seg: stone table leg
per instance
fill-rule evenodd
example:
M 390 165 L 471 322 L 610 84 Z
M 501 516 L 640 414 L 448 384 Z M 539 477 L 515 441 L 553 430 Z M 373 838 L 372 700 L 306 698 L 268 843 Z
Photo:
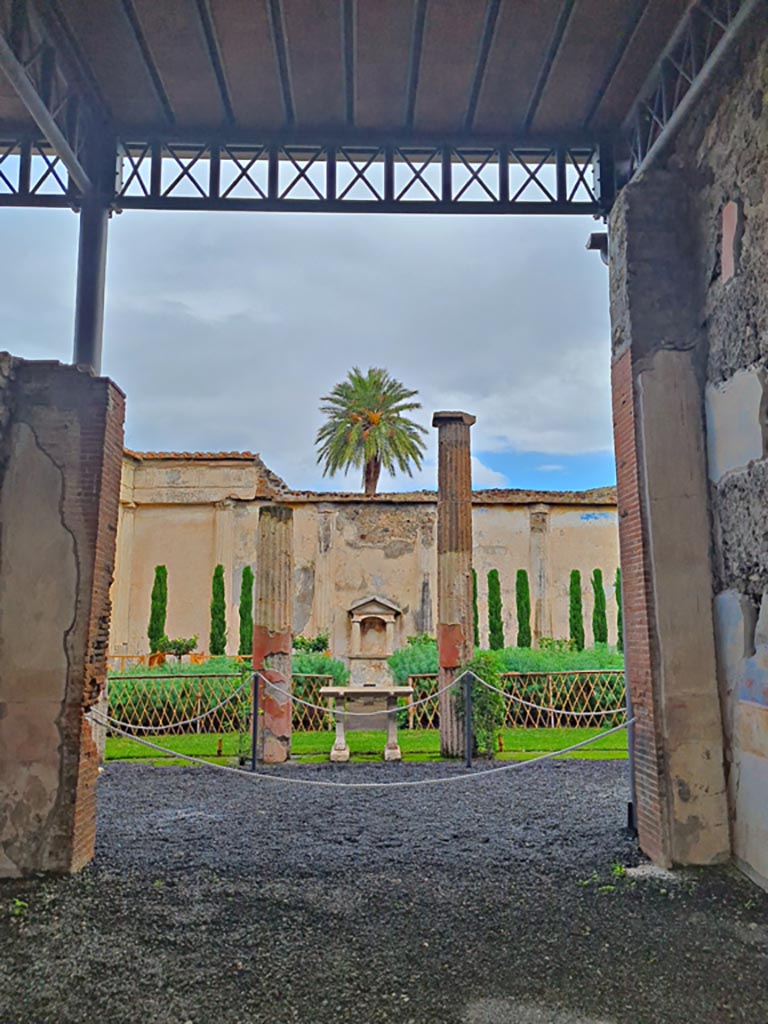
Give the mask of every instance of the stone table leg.
M 401 750 L 398 743 L 397 730 L 396 700 L 387 700 L 387 741 L 384 753 L 384 761 L 400 761 L 402 758 Z
M 330 760 L 333 762 L 344 763 L 349 761 L 350 757 L 350 751 L 346 741 L 345 730 L 345 714 L 335 714 L 335 720 L 336 734 L 335 741 L 330 754 Z

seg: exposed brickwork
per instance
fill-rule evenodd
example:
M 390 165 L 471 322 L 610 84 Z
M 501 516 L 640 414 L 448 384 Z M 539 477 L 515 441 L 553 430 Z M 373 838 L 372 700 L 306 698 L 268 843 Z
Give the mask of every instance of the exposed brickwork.
M 84 711 L 97 700 L 105 684 L 110 611 L 109 592 L 113 571 L 123 444 L 124 395 L 110 382 L 55 363 L 31 363 L 15 360 L 13 374 L 14 401 L 11 422 L 17 437 L 31 435 L 38 464 L 48 466 L 49 480 L 58 480 L 58 525 L 75 565 L 74 577 L 67 565 L 50 564 L 51 587 L 62 573 L 63 589 L 53 600 L 64 601 L 71 591 L 75 606 L 63 616 L 70 624 L 63 637 L 37 632 L 53 650 L 64 645 L 64 671 L 59 680 L 52 665 L 43 666 L 48 678 L 38 699 L 55 694 L 62 698 L 59 712 L 51 719 L 59 736 L 57 751 L 45 753 L 47 778 L 58 755 L 58 783 L 50 795 L 55 801 L 46 817 L 36 817 L 35 833 L 13 839 L 19 871 L 42 870 L 65 871 L 80 869 L 92 856 L 95 824 L 95 794 L 98 760 L 90 726 L 84 719 Z M 20 679 L 6 681 L 16 715 L 35 731 L 47 726 L 37 713 L 51 715 L 52 705 L 19 702 L 18 697 Z M 34 545 L 34 535 L 27 533 L 23 543 Z M 24 673 L 23 666 L 11 664 L 11 672 Z M 32 672 L 28 685 L 37 687 L 37 678 Z M 35 508 L 29 508 L 30 523 L 35 523 Z
M 635 775 L 637 798 L 638 827 L 643 848 L 655 861 L 666 861 L 666 827 L 662 796 L 663 756 L 659 737 L 661 731 L 654 689 L 654 642 L 651 622 L 652 610 L 651 581 L 644 534 L 637 449 L 632 354 L 627 348 L 612 366 L 612 392 L 614 439 L 617 474 L 626 678 L 630 689 L 634 713 L 638 720 L 635 727 L 636 756 Z

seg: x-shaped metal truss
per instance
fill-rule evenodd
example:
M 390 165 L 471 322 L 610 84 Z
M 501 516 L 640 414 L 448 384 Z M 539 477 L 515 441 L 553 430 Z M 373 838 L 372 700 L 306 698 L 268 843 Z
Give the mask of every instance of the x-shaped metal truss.
M 749 0 L 699 0 L 691 8 L 659 64 L 658 71 L 650 89 L 638 100 L 625 126 L 631 149 L 631 160 L 627 177 L 631 177 L 664 134 L 673 116 L 715 52 L 749 5 Z

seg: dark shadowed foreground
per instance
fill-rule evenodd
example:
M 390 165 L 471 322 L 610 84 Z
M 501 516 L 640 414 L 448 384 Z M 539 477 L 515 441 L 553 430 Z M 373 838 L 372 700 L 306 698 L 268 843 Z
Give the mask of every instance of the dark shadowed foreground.
M 626 762 L 559 762 L 462 784 L 380 792 L 343 792 L 247 781 L 205 769 L 109 766 L 101 778 L 97 862 L 79 877 L 0 884 L 0 1023 L 5 1024 L 260 1024 L 356 1022 L 360 1024 L 711 1024 L 768 1022 L 768 896 L 726 869 L 667 878 L 631 878 L 614 865 L 637 863 L 636 849 L 624 835 Z M 432 777 L 461 770 L 438 765 L 284 767 L 287 777 L 357 780 Z

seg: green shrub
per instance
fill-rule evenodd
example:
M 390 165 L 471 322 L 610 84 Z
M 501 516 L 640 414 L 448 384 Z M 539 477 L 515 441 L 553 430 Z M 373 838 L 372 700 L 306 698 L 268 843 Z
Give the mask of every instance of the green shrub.
M 617 605 L 617 650 L 623 653 L 623 618 L 622 595 L 622 578 L 621 569 L 617 567 L 616 572 L 614 585 Z
M 531 613 L 529 580 L 527 570 L 519 569 L 516 575 L 516 609 L 518 625 L 517 644 L 518 648 L 530 648 L 532 638 L 530 620 Z
M 474 745 L 474 751 L 493 757 L 496 749 L 498 735 L 504 720 L 504 699 L 502 695 L 491 690 L 473 678 L 471 687 L 472 705 L 472 726 Z M 470 663 L 462 667 L 462 671 L 468 670 L 494 687 L 502 689 L 495 652 L 478 651 Z M 465 683 L 462 679 L 452 692 L 460 722 L 464 723 L 465 699 Z
M 581 582 L 581 574 L 579 570 L 572 570 L 570 576 L 569 625 L 569 632 L 570 638 L 577 650 L 583 650 L 585 645 L 583 617 Z
M 164 635 L 160 639 L 157 648 L 157 652 L 170 654 L 176 657 L 179 664 L 182 657 L 190 653 L 195 650 L 198 644 L 198 639 L 197 634 L 190 638 L 178 638 L 170 639 Z
M 594 644 L 606 644 L 608 639 L 606 600 L 602 573 L 602 569 L 594 569 L 591 581 L 594 598 L 594 603 L 592 619 L 593 640 Z
M 500 672 L 542 673 L 584 670 L 593 671 L 621 671 L 624 666 L 623 655 L 606 645 L 577 650 L 569 640 L 549 640 L 543 637 L 540 642 L 542 646 L 537 648 L 527 648 L 511 647 L 493 653 Z
M 397 685 L 407 685 L 409 675 L 436 674 L 439 666 L 437 641 L 432 637 L 427 635 L 416 637 L 409 637 L 406 646 L 394 652 L 389 658 L 387 663 L 391 674 Z
M 253 655 L 253 595 L 254 575 L 250 566 L 246 565 L 242 571 L 239 610 L 239 643 L 238 654 L 243 655 Z
M 329 633 L 326 631 L 318 634 L 314 637 L 306 637 L 302 635 L 297 635 L 293 637 L 293 649 L 297 651 L 304 651 L 312 653 L 324 653 L 328 650 L 329 642 Z
M 474 645 L 476 649 L 480 646 L 479 623 L 478 596 L 478 580 L 476 571 L 473 567 L 472 572 L 472 599 L 473 621 L 473 629 Z
M 147 633 L 149 642 L 150 653 L 155 653 L 159 651 L 158 645 L 165 634 L 165 629 L 167 609 L 167 567 L 163 565 L 155 566 L 153 587 L 151 593 L 151 610 Z
M 173 664 L 166 663 L 150 668 L 145 665 L 132 665 L 119 672 L 110 671 L 109 676 L 110 680 L 114 678 L 118 679 L 125 676 L 164 675 L 199 675 L 206 676 L 236 673 L 240 674 L 244 669 L 250 672 L 250 667 L 232 657 L 222 656 L 209 658 L 203 664 L 193 664 L 189 663 Z
M 212 656 L 223 656 L 226 651 L 226 613 L 224 571 L 223 565 L 219 564 L 215 568 L 212 583 L 212 597 L 210 607 L 210 630 L 209 651 Z
M 488 573 L 488 607 L 489 629 L 489 646 L 491 650 L 499 650 L 504 648 L 504 639 L 501 590 L 498 570 L 494 569 Z
M 298 651 L 293 654 L 292 661 L 292 671 L 294 675 L 328 675 L 333 677 L 333 685 L 341 686 L 346 685 L 349 679 L 349 671 L 342 662 L 323 653 L 306 651 Z M 300 695 L 299 680 L 295 680 L 295 692 Z

